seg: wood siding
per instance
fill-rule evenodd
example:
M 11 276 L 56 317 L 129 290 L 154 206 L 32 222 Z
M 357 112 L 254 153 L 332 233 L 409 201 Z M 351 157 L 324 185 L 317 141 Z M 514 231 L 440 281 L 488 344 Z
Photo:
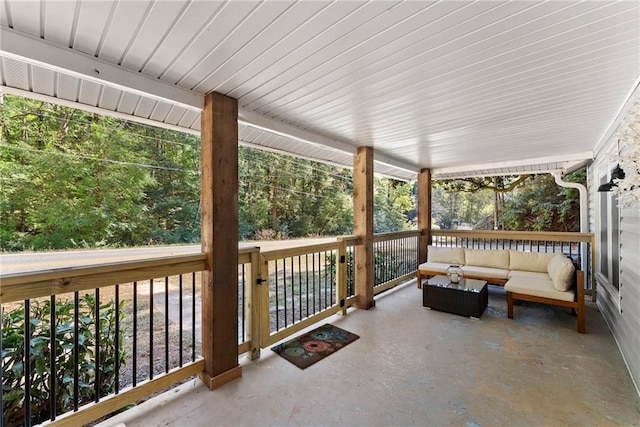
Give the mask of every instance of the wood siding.
M 619 290 L 601 275 L 596 273 L 596 278 L 598 283 L 597 304 L 613 335 L 625 360 L 639 395 L 640 395 L 640 240 L 640 211 L 637 206 L 619 209 L 620 223 L 619 255 L 620 259 Z M 599 205 L 600 196 L 597 192 L 600 177 L 611 165 L 611 159 L 606 155 L 616 142 L 612 139 L 598 154 L 594 163 L 590 166 L 588 176 L 590 199 L 589 205 L 590 221 L 590 231 L 599 236 L 602 227 L 608 227 L 601 219 Z M 595 268 L 598 272 L 600 260 L 597 256 Z M 602 249 L 598 241 L 596 249 L 599 253 Z M 611 251 L 607 252 L 611 257 Z

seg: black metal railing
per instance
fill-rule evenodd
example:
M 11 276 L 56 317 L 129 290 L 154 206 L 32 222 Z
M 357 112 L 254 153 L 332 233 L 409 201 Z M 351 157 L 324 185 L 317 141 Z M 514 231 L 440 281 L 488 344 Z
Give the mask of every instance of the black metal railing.
M 137 386 L 141 383 L 196 361 L 200 352 L 200 317 L 195 314 L 200 308 L 199 273 L 194 272 L 155 279 L 112 285 L 68 293 L 2 303 L 0 372 L 3 386 L 1 425 L 32 425 L 55 420 L 64 415 L 77 411 L 87 404 L 100 402 L 103 398 Z
M 418 263 L 419 239 L 419 235 L 417 231 L 412 231 L 403 233 L 392 233 L 376 235 L 374 239 L 374 282 L 376 287 L 382 285 L 392 282 L 416 271 Z
M 336 292 L 336 261 L 338 256 L 337 249 L 331 249 L 280 258 L 276 258 L 269 261 L 270 311 L 270 332 L 276 332 L 324 310 L 334 305 Z

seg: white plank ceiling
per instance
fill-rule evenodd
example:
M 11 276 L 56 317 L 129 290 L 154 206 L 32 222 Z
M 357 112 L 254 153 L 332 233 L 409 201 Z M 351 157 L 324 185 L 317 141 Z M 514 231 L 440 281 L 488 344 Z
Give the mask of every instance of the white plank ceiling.
M 200 130 L 199 112 L 204 94 L 215 91 L 238 99 L 241 113 L 240 140 L 247 144 L 350 167 L 355 146 L 374 146 L 377 173 L 411 180 L 421 168 L 431 168 L 437 178 L 485 174 L 539 172 L 561 169 L 590 158 L 637 82 L 640 74 L 640 3 L 636 1 L 330 1 L 42 0 L 1 0 L 0 7 L 0 78 L 3 92 L 38 97 L 194 133 Z

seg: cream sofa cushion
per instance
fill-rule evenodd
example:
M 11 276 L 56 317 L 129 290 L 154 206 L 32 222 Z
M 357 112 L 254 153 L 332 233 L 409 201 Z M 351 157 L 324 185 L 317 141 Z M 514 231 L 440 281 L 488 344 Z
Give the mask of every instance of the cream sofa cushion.
M 445 263 L 433 262 L 427 262 L 419 265 L 418 270 L 428 272 L 446 274 L 447 270 L 451 264 L 449 262 Z
M 547 270 L 553 282 L 554 287 L 559 291 L 567 291 L 571 288 L 573 281 L 574 266 L 570 260 L 561 254 L 557 254 L 549 261 Z
M 548 272 L 547 266 L 549 262 L 556 254 L 554 253 L 528 252 L 509 250 L 510 260 L 510 270 L 517 270 L 535 272 L 544 273 Z
M 427 258 L 428 262 L 446 263 L 450 265 L 450 264 L 454 263 L 461 264 L 465 264 L 465 252 L 464 248 L 458 248 L 438 247 L 430 245 L 427 248 Z
M 501 279 L 508 279 L 509 270 L 487 267 L 482 267 L 471 265 L 464 265 L 462 268 L 466 278 L 466 276 L 473 276 L 486 278 Z
M 510 272 L 509 270 L 508 278 L 510 279 L 514 277 L 519 277 L 517 278 L 524 277 L 539 278 L 551 280 L 549 275 L 546 271 L 544 272 L 533 272 L 518 270 L 511 270 Z
M 509 250 L 493 250 L 471 249 L 465 249 L 465 265 L 471 265 L 481 267 L 486 267 L 509 270 Z
M 553 281 L 548 278 L 538 278 L 523 276 L 515 276 L 508 281 L 505 285 L 505 290 L 511 292 L 565 301 L 571 302 L 574 301 L 575 295 L 574 291 L 572 290 L 561 292 L 555 289 Z

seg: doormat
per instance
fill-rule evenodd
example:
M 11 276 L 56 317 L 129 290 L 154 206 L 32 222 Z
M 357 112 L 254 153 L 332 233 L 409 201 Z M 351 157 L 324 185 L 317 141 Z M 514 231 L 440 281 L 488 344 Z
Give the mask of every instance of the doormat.
M 311 331 L 271 348 L 271 350 L 275 352 L 301 369 L 304 369 L 310 366 L 358 339 L 359 336 L 339 328 L 330 324 L 326 324 Z

